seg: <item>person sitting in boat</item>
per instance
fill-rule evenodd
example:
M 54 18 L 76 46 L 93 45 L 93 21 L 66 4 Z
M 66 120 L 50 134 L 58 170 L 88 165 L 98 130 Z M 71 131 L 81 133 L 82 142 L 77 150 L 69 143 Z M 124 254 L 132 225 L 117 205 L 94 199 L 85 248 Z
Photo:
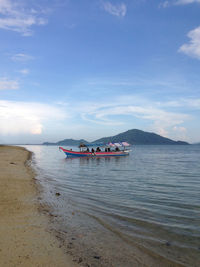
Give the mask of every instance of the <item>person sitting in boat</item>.
M 87 152 L 90 152 L 89 149 L 90 148 L 87 148 Z
M 109 146 L 107 150 L 109 153 L 111 151 Z
M 101 149 L 98 147 L 97 146 L 96 152 L 101 152 Z
M 117 148 L 116 146 L 115 151 L 120 151 L 118 146 Z
M 93 154 L 95 152 L 93 148 L 92 147 L 91 151 Z
M 109 149 L 105 148 L 105 152 L 108 152 L 108 150 Z

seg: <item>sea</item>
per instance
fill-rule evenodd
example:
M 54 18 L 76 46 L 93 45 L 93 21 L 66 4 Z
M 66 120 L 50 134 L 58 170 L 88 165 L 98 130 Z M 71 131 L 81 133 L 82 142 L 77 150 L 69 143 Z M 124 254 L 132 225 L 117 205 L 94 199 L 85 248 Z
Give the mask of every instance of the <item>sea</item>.
M 36 178 L 42 189 L 40 199 L 41 204 L 50 208 L 51 228 L 61 241 L 67 253 L 71 254 L 74 260 L 82 266 L 112 266 L 116 267 L 143 266 L 200 266 L 200 145 L 136 145 L 131 147 L 130 156 L 120 157 L 82 158 L 66 158 L 65 154 L 56 146 L 27 145 L 26 148 L 33 153 L 32 165 L 37 174 Z

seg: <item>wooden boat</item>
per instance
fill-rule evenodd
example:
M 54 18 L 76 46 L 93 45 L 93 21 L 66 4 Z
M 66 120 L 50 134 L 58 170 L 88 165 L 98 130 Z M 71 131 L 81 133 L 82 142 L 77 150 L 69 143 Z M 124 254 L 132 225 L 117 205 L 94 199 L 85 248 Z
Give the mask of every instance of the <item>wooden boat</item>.
M 79 151 L 75 151 L 62 148 L 64 147 L 59 147 L 59 149 L 63 151 L 66 155 L 68 157 L 98 157 L 115 156 L 125 156 L 129 155 L 130 150 L 124 150 L 126 149 L 115 151 L 93 151 L 95 152 L 88 151 L 89 149 L 82 151 L 84 150 Z M 80 145 L 79 147 L 81 148 Z M 85 147 L 87 147 L 86 145 Z

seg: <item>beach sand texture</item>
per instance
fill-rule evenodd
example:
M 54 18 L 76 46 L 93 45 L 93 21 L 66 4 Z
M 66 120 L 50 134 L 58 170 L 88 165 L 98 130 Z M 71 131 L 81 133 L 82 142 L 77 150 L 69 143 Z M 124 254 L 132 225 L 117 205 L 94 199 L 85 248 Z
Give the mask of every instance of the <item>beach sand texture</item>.
M 59 242 L 48 229 L 48 218 L 38 211 L 37 194 L 37 189 L 34 180 L 34 174 L 30 168 L 26 166 L 26 162 L 32 154 L 23 148 L 11 146 L 0 146 L 0 266 L 8 267 L 25 266 L 32 266 L 36 267 L 45 266 L 51 267 L 52 266 L 60 266 L 70 267 L 77 266 L 72 260 L 70 256 L 65 253 L 64 249 L 59 243 Z

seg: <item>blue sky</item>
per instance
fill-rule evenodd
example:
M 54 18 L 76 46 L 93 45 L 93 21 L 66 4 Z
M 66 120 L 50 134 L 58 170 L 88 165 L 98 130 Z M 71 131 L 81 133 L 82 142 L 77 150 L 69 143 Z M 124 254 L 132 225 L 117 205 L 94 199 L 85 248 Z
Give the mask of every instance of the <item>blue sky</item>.
M 176 140 L 186 140 L 190 142 L 200 142 L 200 20 L 199 16 L 200 8 L 200 0 L 171 0 L 167 1 L 139 0 L 114 1 L 92 0 L 79 1 L 61 0 L 20 1 L 14 0 L 0 0 L 0 143 L 39 143 L 45 141 L 55 141 L 67 138 L 84 138 L 90 141 L 105 136 L 110 136 L 134 128 L 157 133 Z

